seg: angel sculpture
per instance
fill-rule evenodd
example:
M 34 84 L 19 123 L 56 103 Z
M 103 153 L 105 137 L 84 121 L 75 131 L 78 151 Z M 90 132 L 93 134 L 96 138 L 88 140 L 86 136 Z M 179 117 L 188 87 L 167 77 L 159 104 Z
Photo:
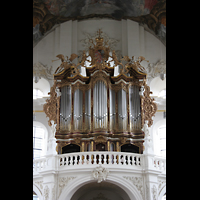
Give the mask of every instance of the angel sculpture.
M 91 62 L 88 60 L 87 61 L 87 57 L 88 57 L 85 52 L 85 50 L 83 50 L 82 58 L 80 62 L 80 65 L 84 67 L 85 67 L 84 62 L 85 64 L 85 61 Z
M 115 65 L 114 66 L 120 65 L 124 66 L 123 65 L 122 63 L 118 61 L 117 56 L 115 52 L 115 50 L 113 50 L 112 53 L 112 58 L 113 58 L 110 62 L 114 61 Z
M 132 65 L 134 57 L 133 55 L 131 60 L 129 57 L 130 56 L 123 56 L 121 60 L 122 61 L 126 61 L 129 63 L 126 63 L 124 67 L 121 69 L 121 73 L 126 74 L 129 72 L 130 66 L 131 65 Z
M 74 53 L 70 55 L 72 56 L 68 59 L 68 56 L 65 57 L 67 57 L 67 61 L 71 64 L 73 60 L 77 57 L 78 57 L 78 55 Z
M 138 70 L 139 69 L 141 71 L 146 71 L 144 67 L 140 65 L 142 64 L 140 64 L 143 60 L 149 62 L 148 60 L 144 60 L 146 59 L 142 56 L 139 56 L 137 62 L 136 60 L 135 64 Z
M 79 56 L 73 53 L 72 55 L 71 53 L 71 56 L 68 60 L 68 56 L 66 56 L 67 60 L 65 58 L 63 54 L 59 54 L 55 57 L 57 57 L 60 59 L 56 59 L 58 60 L 61 59 L 61 63 L 62 62 L 60 66 L 56 69 L 55 74 L 59 72 L 64 69 L 70 68 L 73 60 L 77 57 Z M 52 62 L 55 61 L 57 60 L 53 60 L 52 61 Z

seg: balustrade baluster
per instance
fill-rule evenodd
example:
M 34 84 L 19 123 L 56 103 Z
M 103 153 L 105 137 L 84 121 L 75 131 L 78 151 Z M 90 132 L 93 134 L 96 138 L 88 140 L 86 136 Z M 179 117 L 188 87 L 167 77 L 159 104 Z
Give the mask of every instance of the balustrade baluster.
M 113 154 L 110 154 L 109 157 L 108 161 L 110 165 L 114 163 L 113 158 L 114 160 L 114 158 Z
M 84 165 L 87 165 L 87 155 L 85 153 L 84 158 Z
M 118 155 L 115 155 L 114 153 L 113 158 L 113 164 L 118 164 Z
M 94 154 L 94 164 L 98 163 L 97 162 L 96 156 L 98 155 Z
M 103 153 L 104 158 L 103 162 L 104 160 L 103 164 L 104 163 L 105 166 L 107 164 L 106 159 L 107 161 L 106 156 L 108 155 L 104 154 Z
M 77 155 L 73 156 L 75 157 L 74 161 L 74 165 L 77 165 Z
M 88 155 L 88 163 L 90 166 L 91 162 L 91 156 L 93 155 L 89 154 Z
M 101 155 L 103 154 L 98 154 L 98 164 L 102 164 L 102 156 Z
M 127 165 L 130 165 L 130 155 L 128 155 L 127 158 Z
M 69 165 L 72 166 L 73 164 L 73 156 L 69 156 Z

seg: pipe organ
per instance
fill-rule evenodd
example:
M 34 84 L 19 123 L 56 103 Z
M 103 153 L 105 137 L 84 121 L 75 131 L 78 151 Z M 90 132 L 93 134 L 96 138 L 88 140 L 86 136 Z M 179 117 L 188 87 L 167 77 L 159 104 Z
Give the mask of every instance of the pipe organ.
M 115 51 L 111 51 L 102 37 L 99 29 L 99 35 L 95 41 L 90 41 L 91 45 L 88 52 L 84 51 L 81 57 L 73 53 L 70 58 L 65 59 L 60 53 L 57 57 L 61 59 L 61 64 L 56 70 L 54 76 L 54 84 L 51 89 L 49 98 L 43 108 L 49 120 L 50 127 L 52 119 L 56 125 L 57 153 L 63 153 L 61 149 L 67 145 L 72 144 L 80 146 L 81 151 L 100 151 L 104 150 L 111 151 L 120 151 L 122 145 L 129 144 L 139 147 L 139 153 L 143 152 L 144 133 L 142 129 L 145 121 L 148 120 L 149 127 L 153 124 L 152 116 L 154 116 L 158 106 L 154 103 L 154 99 L 150 97 L 151 92 L 149 87 L 146 83 L 146 73 L 140 62 L 146 58 L 140 56 L 136 61 L 133 56 L 131 60 L 127 55 L 118 60 Z M 82 75 L 80 67 L 86 70 L 86 76 Z M 114 76 L 114 70 L 119 69 L 119 75 Z M 77 64 L 71 62 L 76 59 Z

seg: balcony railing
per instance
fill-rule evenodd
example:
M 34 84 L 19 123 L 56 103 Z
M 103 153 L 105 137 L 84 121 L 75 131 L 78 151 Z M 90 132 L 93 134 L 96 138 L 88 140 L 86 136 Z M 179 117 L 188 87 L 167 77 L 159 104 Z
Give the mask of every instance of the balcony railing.
M 114 166 L 118 165 L 140 167 L 142 166 L 141 158 L 141 154 L 126 153 L 120 152 L 81 152 L 79 153 L 75 153 L 58 155 L 59 161 L 58 159 L 59 165 L 58 166 L 59 168 L 75 166 L 84 166 L 99 165 L 97 164 L 104 165 Z
M 41 171 L 53 169 L 54 170 L 62 170 L 82 168 L 91 168 L 98 165 L 101 165 L 105 167 L 112 168 L 134 169 L 137 170 L 148 169 L 160 171 L 165 173 L 166 165 L 166 158 L 161 158 L 154 156 L 149 156 L 142 154 L 119 152 L 103 151 L 99 152 L 95 151 L 93 152 L 85 152 L 71 153 L 52 156 L 47 156 L 43 158 L 37 159 L 33 161 L 33 172 L 37 173 Z

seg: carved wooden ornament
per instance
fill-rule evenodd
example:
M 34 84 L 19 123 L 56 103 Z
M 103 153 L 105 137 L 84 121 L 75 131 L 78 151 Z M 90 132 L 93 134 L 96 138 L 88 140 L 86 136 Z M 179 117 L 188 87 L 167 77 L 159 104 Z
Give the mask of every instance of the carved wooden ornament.
M 144 95 L 145 96 L 141 97 L 141 107 L 142 123 L 142 128 L 143 126 L 145 121 L 148 120 L 148 127 L 149 127 L 153 124 L 153 120 L 152 117 L 156 115 L 155 114 L 157 110 L 157 105 L 154 101 L 154 98 L 152 98 L 151 99 L 150 94 L 152 94 L 151 90 L 150 92 L 150 88 L 151 87 L 147 86 L 146 81 L 144 81 L 144 86 L 145 92 L 144 90 Z
M 55 92 L 56 86 L 56 81 L 54 81 L 54 85 L 51 88 L 50 92 L 47 94 L 50 94 L 50 99 L 47 99 L 45 104 L 43 106 L 43 110 L 45 113 L 48 118 L 49 116 L 48 125 L 51 126 L 52 126 L 51 121 L 52 119 L 56 125 L 57 123 L 57 115 L 56 117 L 57 109 L 57 99 L 58 99 L 56 91 Z

